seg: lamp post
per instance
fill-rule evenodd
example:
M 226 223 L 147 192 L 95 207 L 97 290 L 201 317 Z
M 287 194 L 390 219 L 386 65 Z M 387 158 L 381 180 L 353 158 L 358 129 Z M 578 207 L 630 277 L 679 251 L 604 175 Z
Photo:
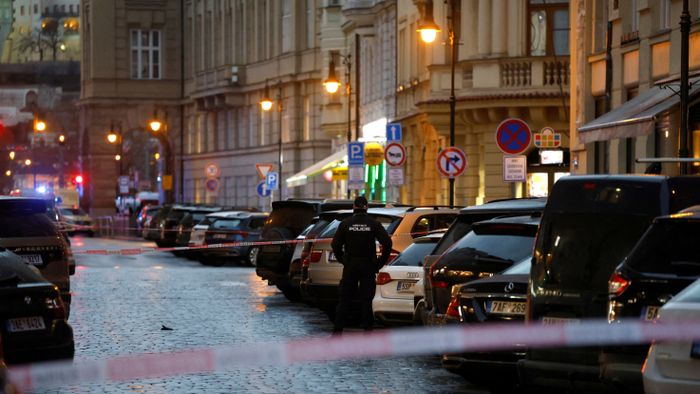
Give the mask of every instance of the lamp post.
M 283 155 L 282 124 L 282 113 L 283 109 L 282 98 L 282 85 L 281 81 L 276 82 L 277 90 L 276 98 L 278 117 L 278 164 L 279 168 L 278 176 L 279 198 L 281 201 L 283 198 L 283 184 L 284 186 L 283 177 Z M 273 102 L 270 96 L 268 84 L 266 84 L 263 96 L 260 102 L 261 107 L 263 111 L 270 111 L 272 108 Z
M 688 8 L 688 0 L 683 0 L 683 5 L 680 24 L 681 38 L 681 54 L 680 87 L 680 132 L 679 158 L 685 158 L 689 157 L 689 130 L 688 125 L 689 115 L 688 111 L 689 103 L 689 39 L 691 20 Z M 680 162 L 680 173 L 683 175 L 688 173 L 688 162 Z
M 168 191 L 163 187 L 166 201 L 171 202 L 172 188 L 172 173 L 174 166 L 174 159 L 170 145 L 170 142 L 168 133 L 167 112 L 164 113 L 164 117 L 162 121 L 159 119 L 157 109 L 154 109 L 153 119 L 148 124 L 150 130 L 155 137 L 159 140 L 165 151 L 164 172 L 163 180 L 161 185 L 165 186 L 165 178 L 169 179 L 167 186 L 168 186 Z M 183 179 L 179 180 L 182 182 L 184 178 L 184 174 L 180 174 Z
M 451 65 L 449 108 L 449 142 L 451 148 L 455 143 L 455 113 L 456 109 L 455 84 L 455 70 L 458 51 L 457 42 L 458 38 L 455 30 L 457 13 L 456 0 L 445 0 L 448 5 L 449 13 L 447 19 L 448 38 L 450 47 L 450 67 Z M 437 34 L 440 30 L 433 18 L 433 4 L 432 0 L 425 1 L 425 12 L 417 30 L 420 34 L 423 41 L 427 43 L 432 43 L 435 39 Z M 454 207 L 454 203 L 455 181 L 454 177 L 449 177 L 449 203 L 450 207 Z
M 351 69 L 352 65 L 351 54 L 345 55 L 339 54 L 342 60 L 342 63 L 345 67 L 345 75 L 346 87 L 345 87 L 347 98 L 347 127 L 346 138 L 348 145 L 352 140 L 351 113 L 351 96 L 352 92 L 351 81 Z M 331 94 L 335 94 L 338 91 L 341 84 L 336 75 L 334 56 L 334 54 L 331 54 L 331 59 L 329 65 L 329 69 L 328 78 L 323 82 L 327 92 Z M 349 200 L 351 193 L 349 187 L 346 194 Z
M 118 164 L 118 175 L 121 176 L 123 175 L 123 167 L 122 163 L 123 159 L 123 139 L 121 123 L 119 123 L 119 129 L 120 130 L 116 131 L 112 122 L 107 136 L 107 140 L 110 144 L 117 145 L 118 154 L 117 152 L 114 157 Z

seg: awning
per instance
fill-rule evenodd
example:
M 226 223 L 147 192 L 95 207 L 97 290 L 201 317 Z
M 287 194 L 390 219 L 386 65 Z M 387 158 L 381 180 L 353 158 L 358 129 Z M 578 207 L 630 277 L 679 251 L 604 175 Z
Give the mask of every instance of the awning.
M 307 179 L 320 174 L 332 168 L 346 166 L 347 164 L 347 149 L 342 149 L 339 151 L 334 153 L 322 160 L 315 163 L 309 167 L 301 171 L 286 179 L 288 189 L 289 188 L 305 185 L 307 183 Z
M 581 143 L 586 143 L 621 138 L 627 138 L 648 135 L 654 132 L 656 118 L 660 115 L 679 105 L 680 97 L 677 93 L 679 89 L 678 84 L 665 84 L 655 86 L 646 91 L 629 101 L 596 119 L 578 128 L 578 138 Z M 690 81 L 689 99 L 700 92 L 700 78 L 695 78 Z

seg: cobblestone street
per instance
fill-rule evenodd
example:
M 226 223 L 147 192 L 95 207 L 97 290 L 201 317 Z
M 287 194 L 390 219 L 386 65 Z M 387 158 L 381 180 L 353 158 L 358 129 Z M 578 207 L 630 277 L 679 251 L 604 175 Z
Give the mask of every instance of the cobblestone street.
M 75 330 L 76 360 L 81 360 L 148 352 L 165 352 L 192 348 L 281 340 L 298 337 L 330 334 L 331 324 L 325 315 L 315 308 L 288 302 L 276 288 L 268 286 L 257 277 L 252 268 L 228 266 L 218 268 L 201 266 L 198 262 L 176 257 L 169 253 L 152 253 L 138 256 L 98 256 L 77 254 L 77 274 L 72 277 L 73 301 L 70 322 Z M 443 370 L 437 356 L 347 361 L 305 364 L 286 368 L 255 368 L 211 374 L 180 376 L 141 381 L 63 388 L 55 392 L 217 393 L 244 392 L 371 392 L 375 393 L 424 392 L 480 392 L 469 387 L 462 379 Z M 80 238 L 73 238 L 73 250 L 131 248 L 151 245 L 143 242 Z M 173 330 L 161 330 L 164 325 Z

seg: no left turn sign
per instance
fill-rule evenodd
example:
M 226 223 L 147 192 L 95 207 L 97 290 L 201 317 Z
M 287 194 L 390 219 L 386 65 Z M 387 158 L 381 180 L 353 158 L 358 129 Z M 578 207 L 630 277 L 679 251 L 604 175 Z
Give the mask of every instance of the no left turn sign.
M 406 152 L 404 146 L 399 143 L 395 142 L 387 145 L 385 151 L 385 159 L 388 165 L 396 167 L 403 165 L 406 160 Z

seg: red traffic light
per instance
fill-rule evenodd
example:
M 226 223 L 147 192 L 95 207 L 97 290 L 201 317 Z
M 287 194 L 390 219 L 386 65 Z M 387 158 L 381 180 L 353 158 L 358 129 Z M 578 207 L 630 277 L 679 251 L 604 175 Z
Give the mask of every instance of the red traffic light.
M 76 175 L 74 178 L 74 182 L 78 184 L 82 184 L 84 180 L 83 176 L 81 175 Z

